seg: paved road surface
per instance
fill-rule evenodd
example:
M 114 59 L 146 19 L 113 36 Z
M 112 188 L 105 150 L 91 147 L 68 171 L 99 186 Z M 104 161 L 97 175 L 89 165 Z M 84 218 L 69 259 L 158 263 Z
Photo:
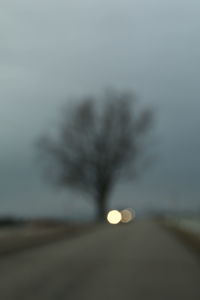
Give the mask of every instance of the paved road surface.
M 54 299 L 61 300 L 96 300 L 111 299 L 162 300 L 195 300 L 200 299 L 200 268 L 196 257 L 191 253 L 170 234 L 151 221 L 141 221 L 129 226 L 103 226 L 95 232 L 66 241 L 61 241 L 54 244 L 0 259 L 0 300 L 33 300 L 50 300 Z

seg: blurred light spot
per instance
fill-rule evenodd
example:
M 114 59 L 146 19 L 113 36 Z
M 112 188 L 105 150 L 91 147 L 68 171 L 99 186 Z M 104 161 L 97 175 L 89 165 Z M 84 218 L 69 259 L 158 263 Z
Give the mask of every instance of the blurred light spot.
M 121 221 L 122 217 L 121 213 L 117 210 L 113 210 L 109 212 L 107 216 L 107 219 L 110 224 L 117 224 Z
M 121 221 L 124 223 L 128 223 L 132 221 L 135 217 L 135 211 L 131 209 L 125 209 L 121 211 Z

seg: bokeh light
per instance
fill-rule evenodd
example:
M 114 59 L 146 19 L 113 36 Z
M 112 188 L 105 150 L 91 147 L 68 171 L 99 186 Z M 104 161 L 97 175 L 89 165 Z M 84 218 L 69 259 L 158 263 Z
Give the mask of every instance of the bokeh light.
M 128 208 L 121 211 L 121 222 L 124 223 L 128 223 L 132 221 L 135 217 L 135 211 L 132 209 Z
M 110 224 L 116 224 L 120 223 L 120 222 L 122 218 L 122 217 L 121 213 L 117 210 L 113 210 L 109 212 L 107 216 L 107 219 Z

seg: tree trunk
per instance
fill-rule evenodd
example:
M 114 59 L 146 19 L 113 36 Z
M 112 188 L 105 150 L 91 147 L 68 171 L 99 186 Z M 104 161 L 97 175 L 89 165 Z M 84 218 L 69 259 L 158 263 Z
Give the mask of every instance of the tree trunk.
M 106 198 L 104 197 L 100 197 L 100 195 L 97 199 L 97 217 L 100 222 L 102 222 L 106 220 Z

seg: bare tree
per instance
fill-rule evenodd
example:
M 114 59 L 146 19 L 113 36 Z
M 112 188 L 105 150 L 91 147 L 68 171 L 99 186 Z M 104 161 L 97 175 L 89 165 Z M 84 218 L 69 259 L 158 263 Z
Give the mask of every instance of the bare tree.
M 60 186 L 75 188 L 87 193 L 94 199 L 97 206 L 97 210 L 98 218 L 102 220 L 105 216 L 108 197 L 116 183 L 121 179 L 133 178 L 137 173 L 139 164 L 143 155 L 146 151 L 146 139 L 153 118 L 152 112 L 149 108 L 141 110 L 138 110 L 133 94 L 112 92 L 105 95 L 104 101 L 97 102 L 94 98 L 88 99 L 84 99 L 80 102 L 76 102 L 71 105 L 66 107 L 63 114 L 63 119 L 55 136 L 46 136 L 40 139 L 39 145 L 41 150 L 48 162 L 48 175 L 52 178 L 54 182 Z

